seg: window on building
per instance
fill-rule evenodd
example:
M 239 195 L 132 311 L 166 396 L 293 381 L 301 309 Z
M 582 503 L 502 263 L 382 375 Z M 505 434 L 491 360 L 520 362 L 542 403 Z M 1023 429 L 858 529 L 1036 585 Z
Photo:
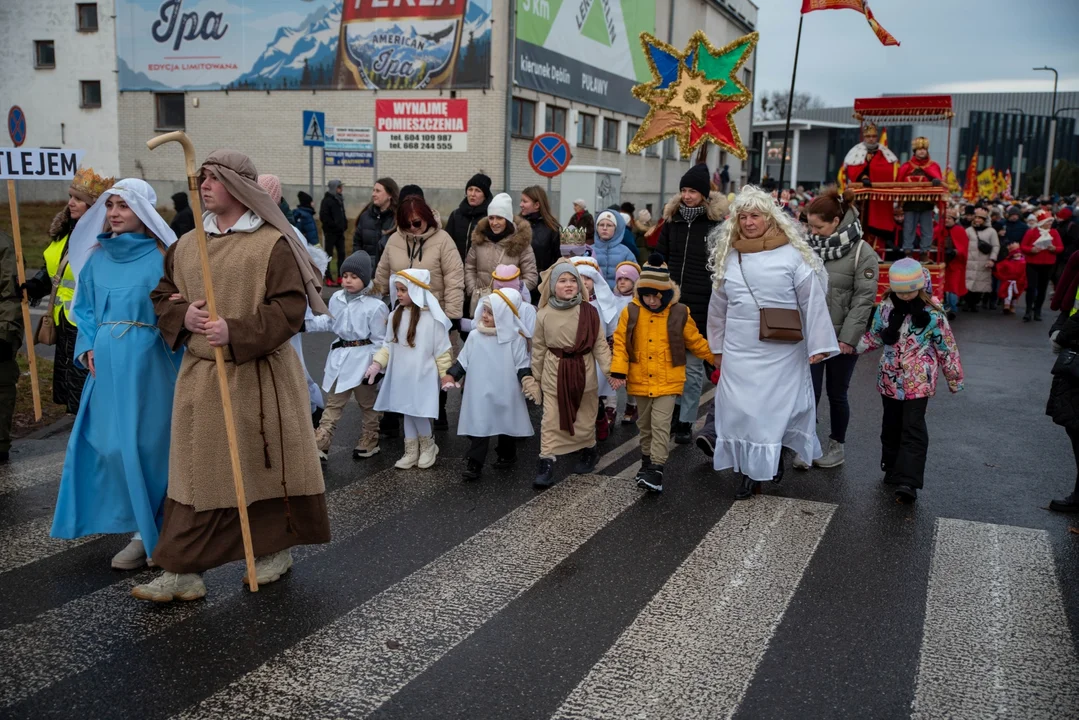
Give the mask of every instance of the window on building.
M 101 81 L 93 80 L 80 81 L 80 107 L 87 108 L 101 108 Z
M 747 68 L 743 68 L 743 76 L 742 80 L 747 89 L 752 90 L 752 75 L 751 71 Z
M 660 153 L 660 143 L 654 143 L 645 148 L 645 157 L 658 158 Z
M 532 101 L 519 98 L 514 98 L 512 102 L 511 131 L 511 135 L 528 138 L 532 139 L 535 135 L 535 117 L 536 103 Z
M 54 41 L 50 40 L 38 40 L 34 42 L 35 54 L 35 68 L 42 69 L 55 68 L 55 52 Z
M 185 129 L 185 95 L 181 93 L 155 93 L 155 126 L 157 130 L 180 130 Z
M 547 104 L 545 115 L 545 126 L 546 132 L 553 132 L 565 137 L 567 120 L 567 109 Z
M 674 137 L 669 137 L 664 141 L 664 159 L 678 159 L 680 150 Z
M 596 116 L 584 113 L 579 113 L 578 122 L 577 142 L 578 146 L 593 148 L 595 147 L 595 132 Z
M 635 123 L 627 123 L 627 152 L 629 152 L 628 149 L 629 144 L 632 143 L 633 139 L 638 131 L 639 131 L 640 125 Z
M 618 140 L 619 121 L 614 119 L 604 118 L 603 125 L 603 150 L 610 151 L 619 152 Z
M 98 31 L 98 9 L 96 3 L 79 3 L 76 5 L 77 11 L 77 29 L 81 32 L 94 32 Z

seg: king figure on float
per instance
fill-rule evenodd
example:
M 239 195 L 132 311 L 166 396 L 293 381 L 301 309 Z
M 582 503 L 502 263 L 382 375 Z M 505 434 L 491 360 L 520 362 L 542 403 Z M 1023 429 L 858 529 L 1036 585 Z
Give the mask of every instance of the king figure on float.
M 877 127 L 871 123 L 866 123 L 862 130 L 862 140 L 849 151 L 844 161 L 845 177 L 849 183 L 860 183 L 865 187 L 872 187 L 873 183 L 895 182 L 897 175 L 898 159 L 886 146 L 879 144 L 880 136 Z M 866 200 L 860 203 L 862 222 L 865 233 L 880 239 L 882 245 L 889 245 L 894 237 L 895 225 L 892 202 L 888 200 Z

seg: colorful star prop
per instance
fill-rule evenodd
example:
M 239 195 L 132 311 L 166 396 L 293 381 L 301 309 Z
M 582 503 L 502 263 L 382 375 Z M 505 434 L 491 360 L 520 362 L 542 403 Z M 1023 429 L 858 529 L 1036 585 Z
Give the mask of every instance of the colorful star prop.
M 697 31 L 690 38 L 685 49 L 680 51 L 647 33 L 640 35 L 642 47 L 653 77 L 651 82 L 637 85 L 631 90 L 634 96 L 649 105 L 648 114 L 629 146 L 629 152 L 640 152 L 645 148 L 672 136 L 676 136 L 682 157 L 688 157 L 701 144 L 710 140 L 743 160 L 748 156 L 734 121 L 734 115 L 752 103 L 752 94 L 737 76 L 758 42 L 758 33 L 749 34 L 722 48 L 714 48 L 702 31 Z

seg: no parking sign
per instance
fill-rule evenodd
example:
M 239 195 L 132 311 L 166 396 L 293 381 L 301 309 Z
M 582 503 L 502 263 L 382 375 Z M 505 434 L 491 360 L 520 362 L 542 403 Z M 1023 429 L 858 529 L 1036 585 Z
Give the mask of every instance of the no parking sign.
M 556 133 L 545 133 L 536 137 L 530 145 L 528 156 L 531 167 L 538 174 L 550 178 L 561 174 L 566 168 L 572 158 L 567 141 L 560 135 Z

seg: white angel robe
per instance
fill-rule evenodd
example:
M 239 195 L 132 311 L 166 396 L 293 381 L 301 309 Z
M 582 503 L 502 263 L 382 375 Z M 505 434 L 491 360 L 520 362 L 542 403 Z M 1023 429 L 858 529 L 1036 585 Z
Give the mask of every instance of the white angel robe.
M 459 436 L 480 437 L 492 437 L 500 434 L 515 437 L 531 437 L 534 433 L 525 398 L 516 371 L 531 367 L 531 359 L 524 337 L 516 333 L 510 342 L 499 342 L 498 336 L 475 329 L 469 335 L 456 361 L 466 370 L 457 432 Z
M 307 332 L 334 332 L 340 340 L 353 341 L 370 340 L 371 344 L 354 347 L 341 347 L 330 350 L 326 361 L 322 389 L 327 392 L 342 393 L 359 386 L 376 352 L 384 345 L 389 311 L 383 300 L 365 293 L 352 294 L 340 289 L 331 298 L 328 305 L 329 313 L 306 320 Z M 406 315 L 401 321 L 407 331 Z
M 777 472 L 783 446 L 811 461 L 823 455 L 816 431 L 815 401 L 808 358 L 816 354 L 835 355 L 839 350 L 822 283 L 797 249 L 788 244 L 769 251 L 742 255 L 742 269 L 739 268 L 739 253 L 732 250 L 727 259 L 723 285 L 711 295 L 707 325 L 709 341 L 713 354 L 723 354 L 720 382 L 715 395 L 715 470 L 731 468 L 757 481 L 770 481 Z M 799 309 L 804 340 L 798 343 L 763 342 L 759 337 L 759 310 L 745 283 L 747 279 L 761 307 Z
M 421 313 L 415 335 L 415 347 L 408 346 L 407 337 L 410 311 L 406 308 L 400 320 L 397 342 L 393 342 L 392 315 L 388 323 L 385 336 L 385 346 L 389 352 L 389 358 L 374 409 L 381 412 L 394 412 L 415 417 L 438 418 L 438 402 L 441 385 L 436 359 L 451 349 L 451 344 L 446 327 L 432 316 L 431 312 L 425 308 Z
M 325 409 L 325 402 L 322 393 L 312 377 L 306 366 L 303 349 L 302 340 L 302 333 L 298 333 L 290 338 L 290 343 L 297 355 L 304 373 L 308 389 L 312 415 L 319 409 Z M 309 323 L 315 317 L 308 305 L 306 312 L 305 323 Z

